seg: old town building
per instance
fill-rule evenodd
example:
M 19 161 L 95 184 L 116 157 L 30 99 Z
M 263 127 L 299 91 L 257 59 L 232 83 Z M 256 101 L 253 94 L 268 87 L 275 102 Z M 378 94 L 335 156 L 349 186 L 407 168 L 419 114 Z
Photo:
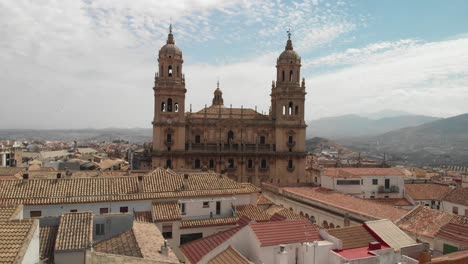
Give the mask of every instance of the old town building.
M 304 120 L 305 80 L 300 78 L 301 58 L 293 48 L 290 32 L 284 50 L 277 59 L 277 76 L 271 87 L 271 108 L 268 114 L 259 113 L 255 109 L 226 107 L 219 84 L 215 91 L 211 106 L 192 112 L 185 109 L 185 97 L 186 93 L 182 51 L 176 46 L 171 26 L 166 44 L 159 50 L 159 70 L 156 74 L 154 87 L 155 103 L 153 126 L 152 167 L 166 167 L 178 170 L 207 169 L 226 174 L 233 179 L 244 182 L 251 182 L 257 185 L 264 181 L 277 184 L 305 182 L 305 133 L 306 125 Z

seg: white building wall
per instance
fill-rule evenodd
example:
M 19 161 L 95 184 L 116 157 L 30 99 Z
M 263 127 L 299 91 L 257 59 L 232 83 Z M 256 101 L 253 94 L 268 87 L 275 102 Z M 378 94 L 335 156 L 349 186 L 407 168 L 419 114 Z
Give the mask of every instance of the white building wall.
M 383 176 L 377 175 L 375 176 L 364 176 L 357 178 L 337 178 L 325 176 L 321 176 L 322 182 L 322 187 L 358 197 L 363 198 L 370 198 L 372 195 L 376 198 L 385 198 L 386 195 L 389 198 L 402 198 L 404 194 L 404 176 Z M 398 186 L 398 192 L 394 192 L 378 193 L 379 186 L 385 186 L 385 179 L 390 179 L 390 186 Z M 359 180 L 362 182 L 358 185 L 339 185 L 338 182 L 343 180 Z M 378 182 L 375 186 L 373 183 L 373 179 L 377 179 Z
M 39 263 L 40 257 L 40 251 L 39 253 L 40 247 L 40 239 L 39 234 L 40 236 L 40 231 L 39 224 L 37 224 L 33 234 L 33 236 L 29 244 L 23 259 L 22 263 L 25 264 L 34 264 Z
M 441 210 L 448 213 L 453 214 L 453 208 L 456 207 L 458 208 L 458 214 L 456 215 L 467 216 L 468 216 L 468 206 L 463 205 L 450 202 L 446 201 L 442 201 Z M 467 198 L 468 200 L 468 197 Z

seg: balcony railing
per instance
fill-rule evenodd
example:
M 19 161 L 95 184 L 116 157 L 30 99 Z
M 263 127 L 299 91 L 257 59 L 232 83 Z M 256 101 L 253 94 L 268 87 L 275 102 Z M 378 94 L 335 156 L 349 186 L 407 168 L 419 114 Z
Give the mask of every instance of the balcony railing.
M 381 185 L 378 188 L 378 193 L 398 193 L 399 191 L 399 186 L 393 185 L 389 187 L 391 188 L 385 188 L 385 186 Z
M 164 142 L 167 147 L 168 145 L 168 147 L 173 145 L 175 143 L 171 140 L 165 140 Z
M 287 146 L 291 148 L 295 146 L 296 142 L 297 141 L 288 141 L 287 144 Z
M 275 151 L 275 144 L 228 144 L 206 143 L 196 143 L 194 144 L 186 144 L 186 150 L 190 151 L 199 152 L 215 152 L 234 153 L 239 152 L 260 153 L 270 153 Z

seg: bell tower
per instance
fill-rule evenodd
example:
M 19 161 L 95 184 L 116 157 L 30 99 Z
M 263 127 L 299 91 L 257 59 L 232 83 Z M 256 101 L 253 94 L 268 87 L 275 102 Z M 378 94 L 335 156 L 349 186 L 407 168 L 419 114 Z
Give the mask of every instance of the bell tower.
M 272 82 L 271 98 L 272 110 L 271 114 L 275 124 L 275 139 L 276 151 L 281 154 L 277 161 L 276 171 L 276 175 L 286 175 L 287 182 L 298 182 L 303 180 L 305 168 L 305 130 L 306 128 L 304 112 L 305 96 L 305 80 L 301 78 L 301 58 L 297 52 L 293 49 L 290 30 L 288 30 L 288 37 L 284 51 L 280 55 L 277 60 L 277 74 L 276 81 Z
M 153 168 L 160 167 L 165 167 L 174 168 L 178 165 L 183 166 L 183 164 L 175 164 L 178 162 L 173 159 L 172 153 L 176 153 L 185 150 L 185 96 L 186 92 L 185 85 L 185 78 L 183 72 L 183 62 L 182 51 L 176 46 L 172 30 L 172 25 L 170 25 L 168 37 L 165 45 L 159 51 L 159 55 L 158 59 L 159 65 L 159 71 L 155 73 L 154 92 L 155 99 L 153 126 L 153 153 L 152 164 Z

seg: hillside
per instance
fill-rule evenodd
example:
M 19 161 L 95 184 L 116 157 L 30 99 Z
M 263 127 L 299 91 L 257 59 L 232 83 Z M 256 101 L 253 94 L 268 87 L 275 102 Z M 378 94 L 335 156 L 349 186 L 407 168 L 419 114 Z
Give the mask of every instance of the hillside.
M 307 138 L 316 137 L 323 137 L 333 139 L 337 139 L 358 137 L 383 134 L 390 131 L 412 126 L 416 126 L 437 120 L 440 118 L 420 115 L 406 115 L 373 119 L 356 115 L 344 115 L 335 117 L 323 118 L 309 122 L 307 132 Z
M 464 164 L 468 163 L 468 114 L 465 114 L 457 116 L 439 120 L 413 127 L 405 128 L 389 132 L 376 136 L 364 137 L 348 140 L 346 140 L 340 142 L 362 151 L 377 152 L 385 152 L 398 154 L 408 160 L 414 161 L 418 163 L 435 164 L 441 163 Z

